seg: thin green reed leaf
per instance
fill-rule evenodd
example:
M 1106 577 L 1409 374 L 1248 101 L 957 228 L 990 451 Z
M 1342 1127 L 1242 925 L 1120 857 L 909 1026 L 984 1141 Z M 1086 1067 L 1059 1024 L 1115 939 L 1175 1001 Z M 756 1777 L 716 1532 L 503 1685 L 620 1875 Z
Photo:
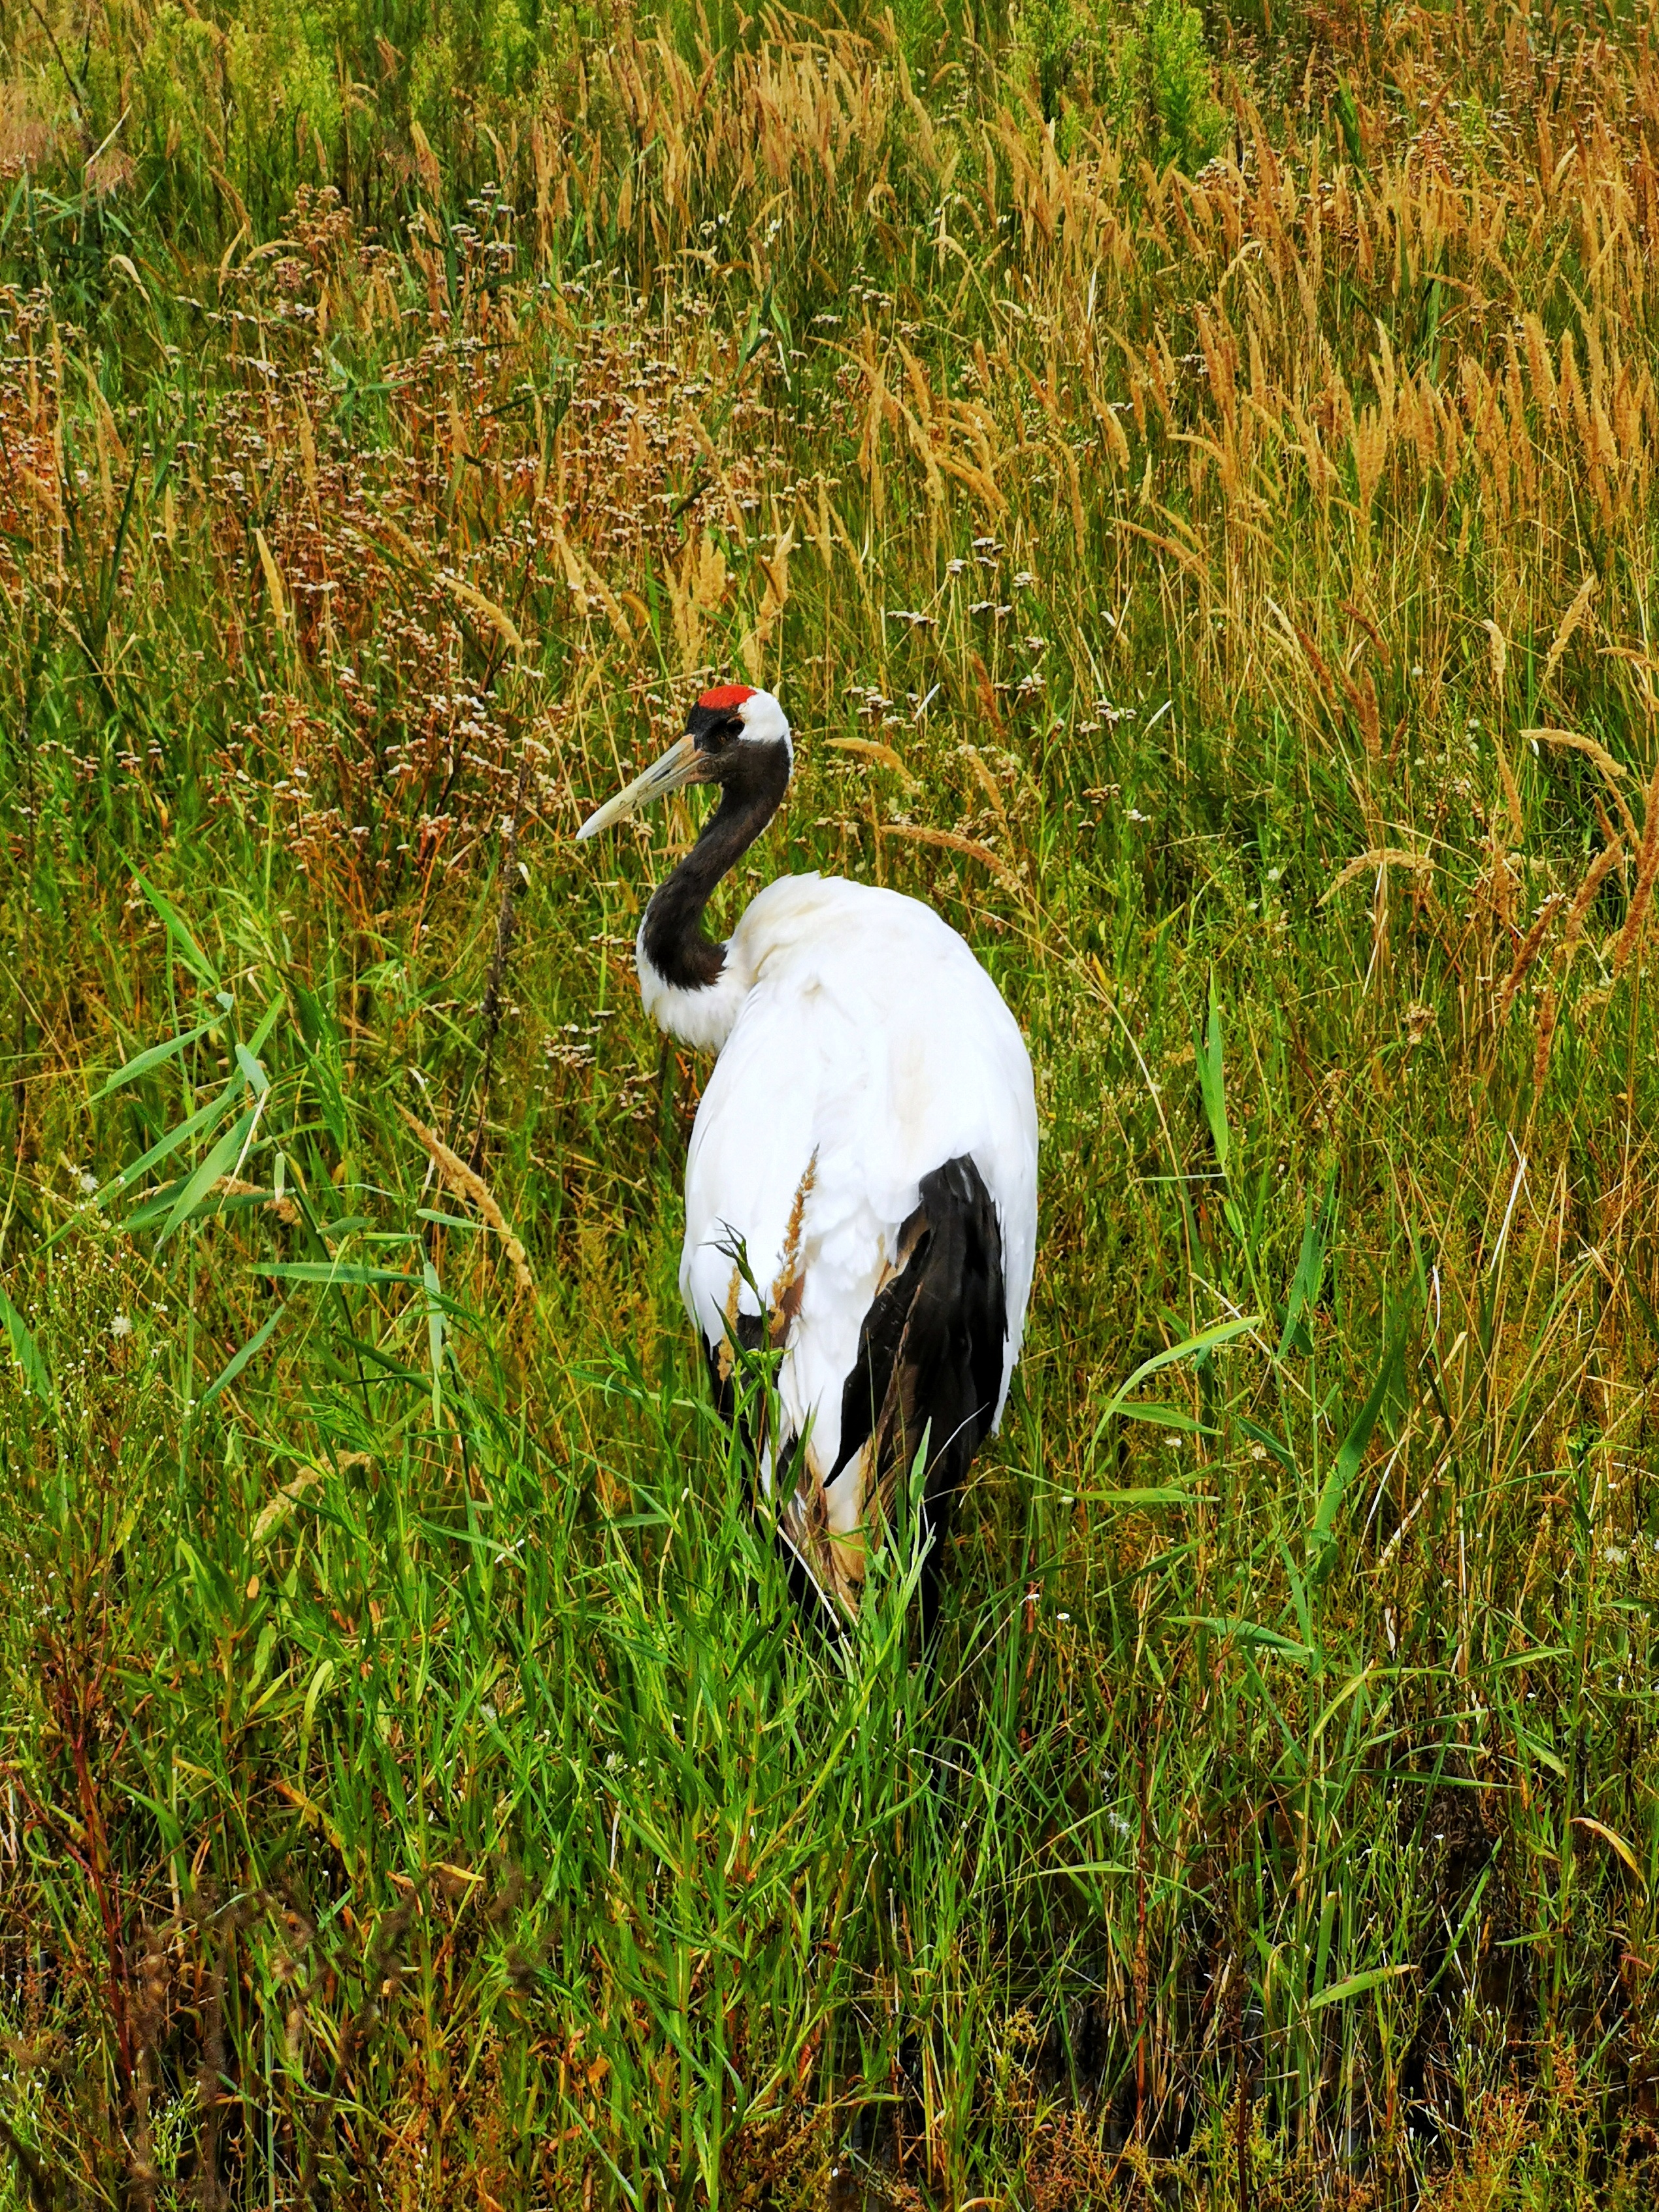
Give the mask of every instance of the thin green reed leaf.
M 1282 1529 L 1274 1528 L 1273 1540 L 1283 1570 L 1302 1639 L 1315 1651 L 1316 1662 L 1313 1670 L 1316 1674 L 1322 1672 L 1322 1656 L 1318 1650 L 1310 1595 L 1310 1580 L 1298 1571 Z
M 1404 1346 L 1403 1331 L 1389 1345 L 1370 1392 L 1352 1422 L 1327 1477 L 1308 1535 L 1307 1556 L 1310 1577 L 1320 1573 L 1329 1562 L 1335 1526 L 1348 1488 L 1360 1468 Z
M 261 1063 L 250 1048 L 239 1042 L 234 1048 L 237 1064 L 257 1097 L 263 1097 L 270 1088 L 270 1081 Z
M 1368 1681 L 1375 1678 L 1376 1671 L 1373 1664 L 1369 1666 L 1349 1680 L 1326 1706 L 1313 1730 L 1311 1741 L 1316 1743 L 1329 1723 L 1344 1705 L 1363 1689 Z
M 1316 1210 L 1311 1196 L 1297 1259 L 1287 1299 L 1285 1322 L 1276 1357 L 1283 1361 L 1292 1350 L 1306 1355 L 1314 1350 L 1308 1320 L 1317 1307 L 1334 1212 L 1336 1177 L 1334 1169 L 1328 1179 L 1323 1198 Z
M 15 1359 L 30 1392 L 44 1405 L 50 1405 L 52 1398 L 52 1382 L 48 1368 L 25 1321 L 2 1287 L 0 1290 L 0 1318 L 3 1320 Z
M 1565 1643 L 1529 1647 L 1488 1662 L 1486 1671 L 1495 1677 L 1519 1668 L 1544 1664 L 1569 1656 L 1571 1647 Z
M 1215 1323 L 1142 1362 L 1115 1391 L 1098 1417 L 1087 1449 L 1091 1455 L 1110 1420 L 1122 1412 L 1129 1394 L 1151 1375 L 1187 1358 L 1200 1356 L 1257 1328 L 1261 1316 L 1252 1314 L 1237 1319 Z
M 125 1217 L 124 1225 L 129 1234 L 154 1227 L 167 1218 L 186 1178 L 179 1176 L 164 1185 L 156 1187 L 133 1205 Z M 227 1210 L 231 1202 L 228 1197 L 223 1204 Z
M 27 204 L 27 171 L 23 178 L 16 185 L 7 202 L 3 218 L 0 218 L 0 245 L 3 245 L 9 238 L 19 210 Z
M 1422 1995 L 1426 2001 L 1460 1959 L 1462 1943 L 1475 1923 L 1487 1888 L 1498 1870 L 1502 1850 L 1501 1838 L 1475 1881 L 1467 1906 L 1447 1946 L 1438 1968 L 1425 1985 Z
M 1567 1766 L 1562 1757 L 1532 1729 L 1523 1728 L 1517 1723 L 1511 1722 L 1517 1743 L 1531 1759 L 1565 1781 L 1567 1776 Z
M 322 1659 L 313 1671 L 306 1691 L 299 1732 L 299 1736 L 302 1754 L 310 1743 L 318 1706 L 333 1679 L 336 1670 L 336 1661 L 331 1656 Z
M 158 1249 L 223 1177 L 229 1176 L 239 1163 L 244 1146 L 256 1126 L 258 1109 L 251 1107 L 221 1136 L 183 1185 L 162 1227 L 158 1240 Z
M 1133 1509 L 1146 1507 L 1213 1502 L 1185 1486 L 1148 1486 L 1139 1488 L 1121 1488 L 1101 1490 L 1085 1490 L 1073 1493 L 1079 1500 L 1091 1504 Z
M 161 1799 L 127 1784 L 118 1782 L 117 1786 L 130 1802 L 143 1808 L 155 1820 L 165 1849 L 170 1852 L 180 1849 L 184 1842 L 184 1828 L 174 1809 Z
M 1120 1408 L 1121 1418 L 1184 1433 L 1213 1437 L 1221 1432 L 1214 1427 L 1205 1424 L 1181 1409 L 1159 1403 L 1126 1404 Z
M 1237 1425 L 1241 1433 L 1263 1448 L 1288 1473 L 1294 1474 L 1297 1464 L 1295 1454 L 1281 1437 L 1248 1417 L 1239 1416 Z
M 188 966 L 208 988 L 216 991 L 222 988 L 219 974 L 171 902 L 128 858 L 127 866 Z
M 287 1001 L 284 994 L 279 991 L 269 1004 L 256 1029 L 247 1042 L 247 1053 L 256 1058 L 262 1052 L 272 1032 L 279 1015 L 287 1009 Z
M 180 1146 L 204 1132 L 234 1106 L 246 1090 L 246 1080 L 239 1071 L 222 1091 L 197 1112 L 167 1133 L 136 1161 L 117 1173 L 98 1193 L 95 1201 L 100 1207 L 170 1157 Z
M 280 1323 L 286 1310 L 286 1305 L 281 1305 L 238 1351 L 197 1401 L 196 1410 L 199 1413 L 234 1382 L 264 1348 Z
M 98 1103 L 117 1090 L 153 1071 L 202 1039 L 220 1024 L 223 1017 L 217 1017 L 143 1051 L 118 1068 L 88 1100 L 89 1104 Z
M 436 1268 L 429 1259 L 423 1262 L 422 1276 L 427 1293 L 428 1352 L 431 1368 L 431 1407 L 434 1428 L 442 1425 L 442 1362 L 444 1325 L 441 1285 Z
M 1209 981 L 1207 1022 L 1202 1028 L 1194 1027 L 1194 1046 L 1202 1104 L 1223 1178 L 1229 1181 L 1231 1144 L 1225 1099 L 1221 1009 L 1213 969 Z
M 303 1261 L 266 1264 L 253 1267 L 252 1273 L 273 1279 L 334 1285 L 383 1284 L 418 1285 L 423 1278 L 411 1271 L 384 1268 L 337 1261 Z
M 1172 1617 L 1177 1625 L 1205 1627 L 1248 1649 L 1262 1649 L 1304 1666 L 1316 1656 L 1313 1647 L 1254 1622 L 1238 1617 L 1180 1613 Z
M 1406 1961 L 1368 1970 L 1350 1976 L 1322 1990 L 1309 2001 L 1310 2013 L 1316 2013 L 1334 2005 L 1345 2002 L 1417 1972 L 1415 1963 Z

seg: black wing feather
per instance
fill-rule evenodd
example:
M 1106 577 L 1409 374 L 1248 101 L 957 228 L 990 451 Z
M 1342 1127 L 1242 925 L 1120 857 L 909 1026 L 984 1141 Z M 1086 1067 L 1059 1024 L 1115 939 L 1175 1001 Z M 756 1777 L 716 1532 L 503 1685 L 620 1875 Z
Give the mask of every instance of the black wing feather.
M 831 1480 L 876 1437 L 876 1480 L 884 1496 L 909 1468 L 926 1436 L 929 1455 L 922 1503 L 923 1539 L 931 1539 L 920 1585 L 924 1636 L 931 1636 L 937 1613 L 943 1549 L 954 1498 L 994 1416 L 1001 1384 L 1008 1324 L 1000 1234 L 994 1204 L 975 1163 L 966 1154 L 947 1161 L 921 1180 L 918 1205 L 899 1234 L 897 1269 L 877 1294 L 861 1325 L 857 1357 L 843 1386 L 839 1455 Z M 730 1352 L 704 1345 L 715 1407 L 728 1423 L 738 1409 Z M 823 1601 L 787 1544 L 792 1584 L 804 1613 L 822 1624 Z M 735 1331 L 743 1349 L 757 1349 L 765 1335 L 762 1317 L 738 1315 Z M 790 1453 L 787 1447 L 776 1480 L 787 1488 Z

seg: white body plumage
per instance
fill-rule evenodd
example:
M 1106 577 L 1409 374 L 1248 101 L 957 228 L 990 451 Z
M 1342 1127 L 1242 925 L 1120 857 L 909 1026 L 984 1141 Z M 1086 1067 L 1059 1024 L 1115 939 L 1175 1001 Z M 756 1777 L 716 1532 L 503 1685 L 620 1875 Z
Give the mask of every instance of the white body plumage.
M 726 1328 L 734 1269 L 723 1247 L 741 1237 L 755 1283 L 770 1292 L 790 1273 L 799 1287 L 778 1377 L 781 1407 L 793 1435 L 811 1431 L 809 1460 L 824 1471 L 837 1459 L 842 1389 L 878 1285 L 896 1263 L 898 1231 L 916 1207 L 921 1178 L 948 1158 L 970 1156 L 993 1198 L 1001 1233 L 1007 1332 L 995 1421 L 1000 1421 L 1021 1340 L 1035 1255 L 1037 1132 L 1031 1069 L 1021 1034 L 994 985 L 961 939 L 927 905 L 891 891 L 811 874 L 774 882 L 745 910 L 727 947 L 731 1019 L 695 1122 L 686 1170 L 686 1230 L 679 1281 L 689 1311 L 706 1341 L 718 1345 Z M 757 1313 L 757 1300 L 746 1285 L 738 1293 L 738 1311 Z M 799 1222 L 791 1222 L 803 1184 L 808 1184 Z

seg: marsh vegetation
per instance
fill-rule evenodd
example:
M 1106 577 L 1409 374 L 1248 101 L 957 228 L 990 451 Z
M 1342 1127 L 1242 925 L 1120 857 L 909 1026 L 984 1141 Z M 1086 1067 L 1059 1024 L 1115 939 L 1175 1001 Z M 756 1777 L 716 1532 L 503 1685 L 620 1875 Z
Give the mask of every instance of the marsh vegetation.
M 147 5 L 0 7 L 0 2203 L 73 2205 L 1553 2207 L 1650 2203 L 1659 2137 L 1656 1056 L 1659 83 L 1647 15 L 1632 8 L 906 7 L 889 13 Z M 958 1514 L 938 1666 L 906 1664 L 904 1528 L 896 1528 L 845 1668 L 801 1648 L 675 1291 L 683 1142 L 706 1069 L 648 1028 L 630 974 L 635 917 L 690 816 L 577 850 L 581 815 L 674 735 L 696 689 L 734 676 L 780 691 L 799 742 L 793 794 L 733 897 L 785 868 L 838 871 L 926 896 L 981 954 L 1030 1037 L 1044 1131 L 1039 1273 L 1016 1395 Z

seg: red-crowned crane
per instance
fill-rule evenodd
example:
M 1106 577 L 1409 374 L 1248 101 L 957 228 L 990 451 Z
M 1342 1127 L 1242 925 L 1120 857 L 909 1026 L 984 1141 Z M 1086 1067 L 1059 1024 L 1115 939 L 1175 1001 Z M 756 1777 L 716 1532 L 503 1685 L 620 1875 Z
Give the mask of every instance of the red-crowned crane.
M 790 1493 L 777 1518 L 798 1598 L 836 1629 L 858 1609 L 867 1529 L 874 1534 L 926 1437 L 921 1601 L 925 1637 L 935 1619 L 941 1547 L 952 1499 L 980 1443 L 1000 1422 L 1021 1341 L 1036 1247 L 1037 1132 L 1031 1068 L 1019 1030 L 994 985 L 962 938 L 926 904 L 892 891 L 814 873 L 777 879 L 751 900 L 726 944 L 710 941 L 700 926 L 710 894 L 767 825 L 785 796 L 793 764 L 790 726 L 775 696 L 731 684 L 704 692 L 690 711 L 685 736 L 581 826 L 584 840 L 669 793 L 703 781 L 720 786 L 720 799 L 690 850 L 648 901 L 637 936 L 636 966 L 644 1007 L 674 1039 L 719 1054 L 696 1114 L 687 1162 L 681 1291 L 704 1346 L 718 1404 L 732 1418 L 737 1350 L 775 1345 L 781 1437 L 761 1443 L 761 1479 Z

